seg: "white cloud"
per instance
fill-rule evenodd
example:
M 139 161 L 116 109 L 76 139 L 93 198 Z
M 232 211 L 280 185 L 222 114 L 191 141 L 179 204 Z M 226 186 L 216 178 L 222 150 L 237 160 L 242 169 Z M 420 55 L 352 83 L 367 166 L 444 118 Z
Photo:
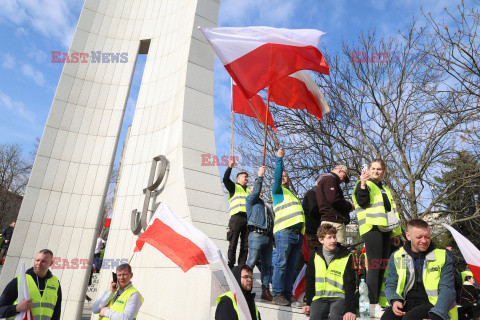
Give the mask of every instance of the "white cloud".
M 17 37 L 21 37 L 26 36 L 28 35 L 28 31 L 27 29 L 23 27 L 20 27 L 16 29 L 15 32 L 14 32 Z
M 31 65 L 27 64 L 23 64 L 21 68 L 21 71 L 24 76 L 34 81 L 37 85 L 42 86 L 46 85 L 45 84 L 45 79 L 43 75 L 40 71 L 34 69 Z
M 39 49 L 33 44 L 27 49 L 27 55 L 30 60 L 34 60 L 36 62 L 40 64 L 41 63 L 49 62 L 49 55 L 45 52 L 44 51 Z
M 19 117 L 23 120 L 32 123 L 34 122 L 34 116 L 31 112 L 26 109 L 23 103 L 18 101 L 14 101 L 7 95 L 2 92 L 0 92 L 0 108 L 6 109 Z
M 16 62 L 15 63 L 15 59 L 12 55 L 8 54 L 4 54 L 3 56 L 2 67 L 7 69 L 11 69 L 15 68 Z
M 3 0 L 2 7 L 0 11 L 0 18 L 4 18 L 21 27 L 16 30 L 21 33 L 25 30 L 24 25 L 31 25 L 37 31 L 47 37 L 53 38 L 61 41 L 65 48 L 69 47 L 72 39 L 77 20 L 78 11 L 81 7 L 78 1 L 48 0 Z

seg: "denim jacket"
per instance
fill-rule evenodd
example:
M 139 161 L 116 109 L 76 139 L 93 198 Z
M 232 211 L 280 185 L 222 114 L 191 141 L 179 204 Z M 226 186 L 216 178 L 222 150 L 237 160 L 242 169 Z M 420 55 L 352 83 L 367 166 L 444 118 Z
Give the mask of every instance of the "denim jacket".
M 257 178 L 254 188 L 250 195 L 246 199 L 246 205 L 247 217 L 248 225 L 252 225 L 262 229 L 267 229 L 267 220 L 265 206 L 267 209 L 267 213 L 271 216 L 273 221 L 273 213 L 271 209 L 260 197 L 260 192 L 262 188 L 263 176 Z
M 454 287 L 454 260 L 450 252 L 447 249 L 446 261 L 442 268 L 438 288 L 438 300 L 430 312 L 435 314 L 446 320 L 450 319 L 448 313 L 452 306 L 454 306 L 456 293 Z M 385 294 L 390 304 L 393 305 L 393 300 L 398 300 L 402 301 L 405 299 L 396 293 L 398 279 L 398 275 L 395 263 L 394 252 L 390 258 L 385 286 Z M 413 264 L 407 263 L 406 279 L 403 297 L 409 291 L 413 285 L 414 279 L 411 278 L 411 274 L 414 273 Z M 426 254 L 426 260 L 435 259 L 435 255 L 433 251 Z M 409 259 L 413 260 L 411 256 L 404 250 L 405 259 Z

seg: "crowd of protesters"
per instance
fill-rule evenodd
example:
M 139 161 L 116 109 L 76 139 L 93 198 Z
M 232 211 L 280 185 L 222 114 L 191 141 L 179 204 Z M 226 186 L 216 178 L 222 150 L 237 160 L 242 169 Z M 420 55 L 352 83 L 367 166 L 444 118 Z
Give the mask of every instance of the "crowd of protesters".
M 248 300 L 252 319 L 260 319 L 260 315 L 252 297 L 252 271 L 256 266 L 260 271 L 262 299 L 283 306 L 303 306 L 303 313 L 310 314 L 310 319 L 356 319 L 359 295 L 358 289 L 361 278 L 367 283 L 371 317 L 381 319 L 473 319 L 479 315 L 478 296 L 471 273 L 462 275 L 462 281 L 458 281 L 455 272 L 455 259 L 452 251 L 438 248 L 431 242 L 429 225 L 421 219 L 415 219 L 408 222 L 407 229 L 402 231 L 399 215 L 392 191 L 383 183 L 387 167 L 384 161 L 377 159 L 370 162 L 362 171 L 351 196 L 352 202 L 346 201 L 341 184 L 350 182 L 350 172 L 344 164 L 335 165 L 331 172 L 318 174 L 314 187 L 306 192 L 302 203 L 297 196 L 284 166 L 285 151 L 281 147 L 277 153 L 271 197 L 273 205 L 269 205 L 263 198 L 265 167 L 260 167 L 253 187 L 249 189 L 247 185 L 249 178 L 247 172 L 239 172 L 235 183 L 229 179 L 235 162 L 231 161 L 223 180 L 229 194 L 230 220 L 227 231 L 229 267 L 233 268 L 236 263 L 236 248 L 240 238 L 240 251 L 236 275 Z M 218 298 L 216 319 L 234 319 L 238 316 L 235 298 L 227 293 Z M 358 222 L 359 233 L 363 246 L 359 249 L 347 246 L 346 227 L 353 212 Z M 293 289 L 294 281 L 306 263 L 306 286 L 303 301 L 295 301 Z M 227 304 L 230 317 L 223 317 Z M 245 272 L 246 278 L 240 278 L 240 272 Z M 457 308 L 456 302 L 462 306 Z

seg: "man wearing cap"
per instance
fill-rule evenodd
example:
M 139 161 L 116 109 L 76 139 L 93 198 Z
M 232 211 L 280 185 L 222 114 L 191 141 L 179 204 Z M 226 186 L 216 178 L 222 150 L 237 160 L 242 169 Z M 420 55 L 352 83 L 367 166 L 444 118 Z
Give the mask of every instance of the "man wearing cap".
M 348 168 L 344 165 L 336 165 L 330 173 L 325 174 L 321 174 L 317 180 L 316 197 L 319 213 L 321 217 L 321 224 L 330 223 L 337 229 L 337 241 L 345 246 L 346 236 L 346 226 L 350 221 L 350 217 L 349 213 L 354 209 L 354 205 L 346 200 L 343 194 L 343 191 L 340 186 L 342 182 L 346 183 L 350 182 Z

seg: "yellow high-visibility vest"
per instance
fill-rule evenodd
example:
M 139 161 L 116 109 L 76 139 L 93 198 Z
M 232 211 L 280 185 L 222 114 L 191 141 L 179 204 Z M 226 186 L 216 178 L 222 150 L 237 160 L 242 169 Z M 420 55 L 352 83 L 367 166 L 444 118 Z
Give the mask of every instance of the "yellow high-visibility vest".
M 315 252 L 314 265 L 315 263 L 315 295 L 312 301 L 322 298 L 340 298 L 344 299 L 345 297 L 344 283 L 343 278 L 348 261 L 351 254 L 349 254 L 339 259 L 333 259 L 327 268 L 325 261 Z
M 387 226 L 387 217 L 383 199 L 382 191 L 374 182 L 366 181 L 367 188 L 369 189 L 370 203 L 366 209 L 361 208 L 356 199 L 355 194 L 355 190 L 360 186 L 360 181 L 357 181 L 352 197 L 355 205 L 355 212 L 358 220 L 360 236 L 372 229 L 373 225 L 382 226 Z M 391 209 L 400 221 L 400 218 L 396 208 L 396 204 L 390 190 L 385 186 L 383 186 L 391 205 Z M 392 231 L 390 237 L 392 238 L 401 234 L 401 226 L 399 225 L 396 229 Z
M 427 260 L 427 266 L 423 270 L 423 284 L 428 297 L 429 302 L 434 306 L 438 300 L 438 290 L 441 272 L 441 270 L 446 261 L 446 251 L 443 249 L 435 249 L 434 252 L 435 256 L 435 260 Z M 396 293 L 404 299 L 406 298 L 406 293 L 404 292 L 407 273 L 407 266 L 406 259 L 410 259 L 407 261 L 413 261 L 413 258 L 408 255 L 402 247 L 394 253 L 394 261 L 398 277 Z M 458 320 L 458 313 L 457 306 L 453 306 L 448 313 L 452 320 Z
M 239 311 L 238 310 L 238 306 L 234 296 L 232 292 L 230 291 L 227 292 L 221 295 L 216 298 L 216 303 L 217 307 L 220 301 L 224 296 L 229 298 L 232 302 L 235 311 L 236 311 L 238 319 L 240 319 Z M 256 319 L 258 320 L 259 318 L 259 313 L 255 302 Z
M 249 194 L 250 196 L 250 191 L 248 188 L 244 190 L 242 186 L 235 184 L 235 191 L 233 197 L 230 198 L 230 193 L 228 197 L 229 205 L 229 212 L 230 216 L 232 216 L 240 212 L 246 212 L 246 199 Z
M 108 305 L 110 309 L 111 310 L 115 312 L 121 313 L 124 312 L 126 304 L 133 293 L 138 292 L 138 291 L 133 285 L 132 286 L 125 290 L 115 301 L 111 300 Z M 99 319 L 100 320 L 109 320 L 109 318 L 104 316 Z M 142 305 L 144 301 L 144 300 L 141 294 L 139 292 L 141 301 Z M 135 314 L 134 320 L 136 319 L 136 315 Z
M 58 279 L 54 276 L 48 279 L 47 279 L 43 295 L 40 292 L 35 281 L 30 274 L 26 274 L 26 278 L 28 287 L 30 292 L 30 297 L 32 300 L 32 315 L 34 320 L 39 319 L 43 320 L 43 319 L 47 320 L 51 318 L 54 312 L 55 307 L 57 303 L 58 297 L 58 292 L 60 285 Z M 18 280 L 20 276 L 17 276 L 17 287 L 19 287 L 20 283 Z M 14 303 L 14 305 L 18 305 L 18 298 Z M 7 318 L 10 319 L 14 319 L 15 316 Z
M 274 210 L 275 216 L 273 233 L 275 234 L 278 231 L 300 223 L 304 223 L 301 232 L 303 235 L 305 232 L 305 217 L 302 206 L 300 202 L 297 197 L 286 188 L 282 187 L 282 189 L 284 200 L 280 203 L 274 206 Z

